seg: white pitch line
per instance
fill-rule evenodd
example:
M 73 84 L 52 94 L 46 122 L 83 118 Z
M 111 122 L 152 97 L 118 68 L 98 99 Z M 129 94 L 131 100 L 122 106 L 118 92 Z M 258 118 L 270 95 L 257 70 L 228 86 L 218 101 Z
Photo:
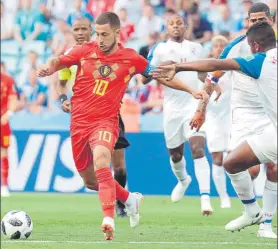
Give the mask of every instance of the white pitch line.
M 184 242 L 186 241 L 181 242 L 159 241 L 161 242 L 145 241 L 141 241 L 123 242 L 119 242 L 115 241 L 111 242 L 101 241 L 49 241 L 29 240 L 1 240 L 1 243 L 31 243 L 29 244 L 36 243 L 41 243 L 45 244 L 50 243 L 74 244 L 112 244 L 110 243 L 117 244 L 121 243 L 132 244 L 159 244 L 180 245 L 256 245 L 273 246 L 277 246 L 277 244 L 275 243 L 246 243 L 226 242 Z

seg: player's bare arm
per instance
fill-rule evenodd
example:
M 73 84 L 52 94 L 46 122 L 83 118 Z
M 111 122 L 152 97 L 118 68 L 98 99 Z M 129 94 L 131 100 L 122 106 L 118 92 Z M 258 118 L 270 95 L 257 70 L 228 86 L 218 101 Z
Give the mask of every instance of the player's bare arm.
M 194 98 L 203 100 L 201 101 L 203 102 L 208 102 L 209 98 L 205 91 L 193 89 L 183 82 L 176 77 L 175 77 L 170 81 L 165 80 L 164 78 L 152 77 L 148 77 L 142 76 L 143 78 L 143 83 L 146 84 L 150 82 L 152 80 L 156 80 L 162 84 L 168 87 L 178 90 L 187 92 L 191 94 Z
M 67 99 L 67 84 L 68 80 L 59 80 L 57 86 L 56 85 L 56 90 L 59 96 L 59 98 L 61 102 L 61 106 L 63 111 L 69 113 L 71 112 L 71 105 L 70 100 Z
M 174 89 L 184 91 L 190 93 L 194 98 L 198 99 L 202 99 L 203 102 L 208 102 L 209 97 L 208 96 L 205 91 L 201 91 L 194 89 L 190 87 L 186 84 L 176 77 L 175 77 L 170 81 L 165 80 L 164 78 L 154 77 L 152 78 L 156 80 L 166 86 Z
M 199 61 L 184 63 L 180 63 L 169 65 L 162 65 L 158 66 L 155 70 L 152 71 L 151 75 L 154 77 L 160 77 L 168 79 L 166 80 L 171 80 L 171 78 L 173 78 L 176 73 L 183 71 L 187 71 L 208 72 L 212 72 L 222 70 L 240 70 L 240 65 L 233 59 L 227 59 L 223 60 L 217 59 L 204 59 Z
M 37 71 L 37 76 L 40 77 L 44 77 L 49 76 L 58 71 L 66 67 L 66 66 L 61 64 L 59 58 L 56 58 L 49 60 L 46 65 L 42 65 Z

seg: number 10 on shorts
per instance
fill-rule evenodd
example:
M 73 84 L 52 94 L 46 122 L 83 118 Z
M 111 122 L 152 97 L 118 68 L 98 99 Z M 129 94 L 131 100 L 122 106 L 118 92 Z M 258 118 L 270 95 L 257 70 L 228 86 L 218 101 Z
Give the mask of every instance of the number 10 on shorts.
M 102 140 L 108 143 L 110 143 L 112 138 L 112 136 L 111 132 L 105 131 L 99 131 L 99 140 Z

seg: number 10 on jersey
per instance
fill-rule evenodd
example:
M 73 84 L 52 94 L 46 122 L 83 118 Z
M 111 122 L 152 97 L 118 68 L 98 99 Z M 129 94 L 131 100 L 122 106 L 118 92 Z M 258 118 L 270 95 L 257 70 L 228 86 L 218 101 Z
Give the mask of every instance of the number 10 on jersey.
M 93 93 L 101 96 L 105 96 L 104 95 L 107 89 L 109 82 L 105 80 L 101 80 L 97 79 L 99 80 L 95 80 L 95 86 L 93 90 Z

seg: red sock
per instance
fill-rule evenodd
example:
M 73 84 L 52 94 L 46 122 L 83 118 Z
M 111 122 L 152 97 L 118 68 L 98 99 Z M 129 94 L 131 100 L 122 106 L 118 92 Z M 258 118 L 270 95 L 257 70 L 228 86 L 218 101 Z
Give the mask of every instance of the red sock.
M 124 188 L 115 180 L 113 181 L 115 181 L 116 193 L 116 199 L 122 202 L 123 203 L 125 203 L 126 202 L 129 195 L 129 192 Z
M 98 186 L 99 188 L 98 192 L 99 198 L 101 204 L 104 217 L 110 217 L 114 219 L 114 210 L 116 198 L 116 193 L 115 182 L 112 176 L 112 174 L 109 167 L 105 167 L 107 168 L 102 168 L 95 171 L 98 182 Z
M 1 158 L 1 185 L 3 186 L 7 186 L 8 184 L 8 178 L 9 168 L 9 164 L 8 157 L 7 156 L 3 156 L 5 157 Z

